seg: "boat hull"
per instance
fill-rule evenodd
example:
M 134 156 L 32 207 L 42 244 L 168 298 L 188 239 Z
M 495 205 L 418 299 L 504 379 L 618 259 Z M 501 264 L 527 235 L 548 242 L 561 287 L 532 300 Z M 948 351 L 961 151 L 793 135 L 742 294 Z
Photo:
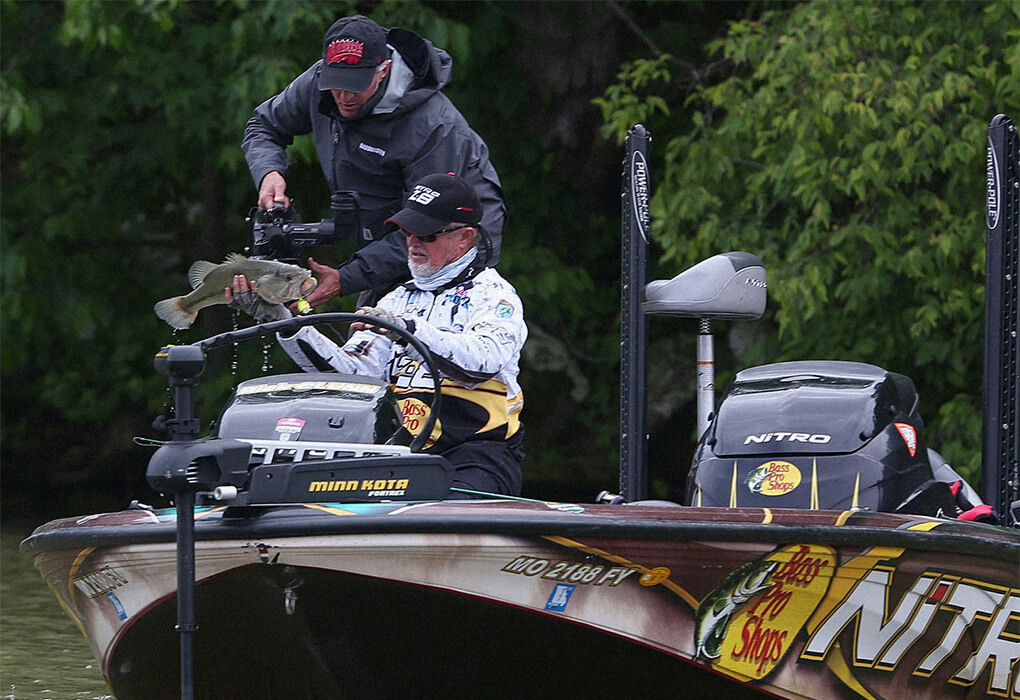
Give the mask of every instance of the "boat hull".
M 785 697 L 1016 697 L 1020 617 L 1020 535 L 984 525 L 873 513 L 477 502 L 416 504 L 348 504 L 199 510 L 196 521 L 197 632 L 195 636 L 196 697 L 538 697 L 589 696 L 692 697 L 770 694 Z M 118 699 L 174 697 L 179 672 L 173 511 L 130 511 L 44 525 L 22 545 L 83 629 Z

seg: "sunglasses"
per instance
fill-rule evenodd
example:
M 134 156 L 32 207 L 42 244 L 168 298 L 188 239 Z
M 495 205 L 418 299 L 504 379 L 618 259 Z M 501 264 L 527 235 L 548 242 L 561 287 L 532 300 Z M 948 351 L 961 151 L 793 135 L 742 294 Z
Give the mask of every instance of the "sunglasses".
M 409 239 L 413 236 L 414 237 L 425 243 L 431 243 L 435 242 L 438 236 L 454 232 L 469 227 L 461 225 L 448 227 L 437 232 L 425 235 L 404 231 L 405 236 Z

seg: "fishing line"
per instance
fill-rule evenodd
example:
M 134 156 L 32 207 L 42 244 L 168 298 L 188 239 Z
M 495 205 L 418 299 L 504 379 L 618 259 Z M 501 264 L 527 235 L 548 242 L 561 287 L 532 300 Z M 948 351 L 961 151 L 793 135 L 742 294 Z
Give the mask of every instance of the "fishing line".
M 451 491 L 457 492 L 469 495 L 485 497 L 493 499 L 540 504 L 555 510 L 567 512 L 583 512 L 584 508 L 578 504 L 547 501 L 532 499 L 524 497 L 478 491 L 455 487 L 450 487 Z

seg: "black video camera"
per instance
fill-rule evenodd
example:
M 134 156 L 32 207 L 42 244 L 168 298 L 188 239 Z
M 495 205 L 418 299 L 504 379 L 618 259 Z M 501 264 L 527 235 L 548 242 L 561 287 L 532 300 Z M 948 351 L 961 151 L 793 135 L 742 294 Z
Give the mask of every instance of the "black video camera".
M 301 223 L 293 205 L 288 210 L 279 205 L 270 210 L 253 208 L 246 219 L 249 232 L 249 243 L 246 251 L 250 257 L 295 262 L 302 256 L 303 249 L 340 242 L 343 238 L 359 241 L 363 234 L 360 219 L 360 211 L 357 193 L 350 191 L 339 191 L 331 196 L 332 219 L 324 219 L 317 223 Z

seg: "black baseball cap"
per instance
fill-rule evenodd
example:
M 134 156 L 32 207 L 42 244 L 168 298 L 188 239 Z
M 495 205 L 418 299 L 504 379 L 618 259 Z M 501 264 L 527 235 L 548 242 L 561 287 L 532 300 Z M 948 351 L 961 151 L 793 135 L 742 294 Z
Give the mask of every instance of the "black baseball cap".
M 425 176 L 415 184 L 411 194 L 406 201 L 405 207 L 384 223 L 394 223 L 407 233 L 425 235 L 438 232 L 451 223 L 463 223 L 474 227 L 480 222 L 482 214 L 482 206 L 478 195 L 468 183 L 452 173 Z
M 323 91 L 336 89 L 351 92 L 363 92 L 369 87 L 376 69 L 386 60 L 390 59 L 390 52 L 387 46 L 386 31 L 374 21 L 361 15 L 355 15 L 337 20 L 325 34 L 323 44 L 323 61 L 318 80 L 318 88 Z

